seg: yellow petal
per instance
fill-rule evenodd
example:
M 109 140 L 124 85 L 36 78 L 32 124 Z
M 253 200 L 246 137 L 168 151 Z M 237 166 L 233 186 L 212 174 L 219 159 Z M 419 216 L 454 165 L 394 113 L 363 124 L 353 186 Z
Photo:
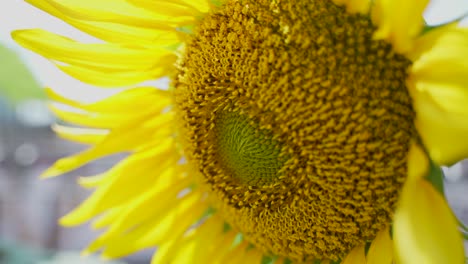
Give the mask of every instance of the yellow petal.
M 244 255 L 243 260 L 239 263 L 255 264 L 259 264 L 263 263 L 261 262 L 263 258 L 263 252 L 259 249 L 254 247 L 252 248 L 248 248 Z
M 232 247 L 235 237 L 239 234 L 232 230 L 231 230 L 223 234 L 222 238 L 218 243 L 218 249 L 214 251 L 212 255 L 211 256 L 211 263 L 216 264 L 222 264 L 221 260 L 225 254 L 226 255 L 232 248 Z
M 105 129 L 109 129 L 128 124 L 132 120 L 136 118 L 133 116 L 122 116 L 111 114 L 99 114 L 91 113 L 83 111 L 75 110 L 68 109 L 66 110 L 59 106 L 54 104 L 50 104 L 49 108 L 55 115 L 57 117 L 62 120 L 76 125 L 80 125 L 93 128 Z
M 175 239 L 163 244 L 153 256 L 150 264 L 181 263 L 213 263 L 214 256 L 220 252 L 224 253 L 230 248 L 234 234 L 234 232 L 223 232 L 224 221 L 215 216 L 209 219 L 198 228 L 193 230 L 183 238 L 179 239 Z M 188 258 L 193 257 L 192 261 L 185 262 L 187 261 L 176 262 L 174 259 Z M 225 243 L 225 241 L 229 241 L 229 243 Z M 180 253 L 182 256 L 178 257 Z
M 211 10 L 213 5 L 211 0 L 177 0 L 173 2 L 179 2 L 192 7 L 196 9 L 200 12 L 202 13 L 206 13 Z M 218 2 L 224 2 L 224 0 L 222 0 Z M 165 1 L 163 0 L 158 0 L 161 1 Z
M 172 66 L 175 61 L 171 62 L 164 66 L 161 63 L 160 67 L 139 71 L 103 71 L 87 67 L 68 65 L 63 65 L 55 64 L 60 70 L 73 77 L 83 82 L 100 87 L 124 87 L 137 84 L 146 81 L 157 79 L 171 74 L 174 70 Z
M 468 144 L 464 139 L 468 134 L 468 78 L 468 63 L 466 59 L 468 55 L 468 28 L 459 28 L 455 23 L 441 28 L 432 30 L 418 39 L 418 47 L 411 56 L 416 59 L 411 69 L 408 84 L 416 112 L 416 126 L 432 159 L 440 165 L 450 165 L 468 156 Z
M 164 242 L 172 238 L 176 238 L 183 235 L 190 226 L 194 225 L 208 208 L 207 202 L 201 200 L 202 193 L 198 193 L 198 195 L 184 196 L 179 203 L 164 215 L 163 219 L 156 217 L 150 221 L 139 225 L 118 237 L 109 240 L 103 252 L 104 256 L 112 258 L 120 257 L 142 249 L 155 246 Z M 133 241 L 129 245 L 128 241 Z
M 111 226 L 101 236 L 102 239 L 108 239 L 117 236 L 142 222 L 149 221 L 156 215 L 163 215 L 166 211 L 170 211 L 172 203 L 171 200 L 176 200 L 179 193 L 189 187 L 189 185 L 193 183 L 188 177 L 182 179 L 178 179 L 180 172 L 164 172 L 163 175 L 160 175 L 158 180 L 151 182 L 151 186 L 158 184 L 158 186 L 152 186 L 145 189 L 142 187 L 141 193 L 134 193 L 132 198 L 127 201 L 120 201 L 121 203 L 125 203 L 125 208 L 121 210 L 118 218 L 115 218 Z M 148 210 L 151 206 L 152 210 Z
M 149 11 L 156 12 L 154 13 L 170 16 L 184 16 L 195 17 L 201 13 L 195 8 L 187 3 L 183 1 L 171 0 L 173 1 L 161 0 L 129 0 L 129 2 L 137 6 Z
M 161 120 L 160 126 L 164 126 L 164 122 L 170 119 L 171 112 L 165 113 L 166 117 L 162 116 L 158 117 L 162 111 L 166 109 L 171 104 L 172 100 L 169 92 L 151 87 L 137 87 L 139 88 L 128 89 L 94 103 L 85 104 L 66 98 L 56 93 L 51 89 L 46 89 L 48 96 L 53 100 L 59 103 L 73 108 L 63 109 L 63 106 L 55 104 L 50 105 L 50 109 L 61 119 L 67 122 L 84 126 L 110 129 L 128 125 L 135 122 L 141 122 L 149 120 L 145 123 L 150 124 L 150 120 L 155 117 L 154 121 Z
M 393 245 L 390 236 L 390 232 L 388 226 L 378 233 L 375 239 L 373 240 L 371 245 L 367 254 L 367 264 L 391 264 L 393 259 Z
M 68 140 L 80 143 L 89 144 L 95 144 L 102 140 L 108 133 L 108 131 L 100 129 L 79 128 L 73 127 L 64 126 L 56 124 L 52 126 L 52 130 L 60 137 Z
M 412 141 L 408 155 L 407 165 L 408 169 L 408 179 L 411 180 L 422 179 L 425 175 L 426 177 L 429 167 L 429 160 L 426 154 L 423 150 L 417 143 L 413 142 Z
M 395 50 L 400 53 L 406 53 L 412 49 L 414 44 L 414 39 L 420 34 L 424 24 L 423 13 L 430 0 L 414 0 L 410 1 L 404 0 L 375 0 L 372 12 L 372 18 L 374 23 L 378 28 L 374 36 L 377 39 L 383 39 L 393 44 Z
M 97 229 L 103 228 L 110 225 L 118 218 L 124 207 L 125 206 L 121 206 L 119 207 L 115 207 L 106 211 L 106 212 L 101 215 L 97 219 L 93 221 L 91 227 L 96 230 Z
M 59 103 L 63 104 L 89 112 L 121 115 L 130 114 L 135 114 L 145 112 L 158 112 L 168 107 L 172 101 L 172 95 L 169 91 L 160 89 L 153 87 L 137 87 L 135 88 L 127 89 L 96 102 L 86 104 L 61 96 L 53 90 L 49 88 L 46 89 L 47 95 L 50 99 Z
M 218 250 L 219 243 L 222 239 L 224 235 L 223 231 L 224 221 L 217 217 L 211 217 L 198 227 L 195 228 L 190 235 L 189 235 L 182 241 L 173 246 L 170 251 L 170 255 L 167 254 L 163 257 L 153 263 L 211 263 L 211 255 L 213 251 Z M 155 253 L 160 255 L 160 252 Z
M 130 109 L 125 113 L 100 111 L 90 112 L 84 111 L 77 109 L 65 109 L 59 105 L 53 104 L 49 106 L 50 110 L 58 117 L 64 121 L 74 124 L 88 127 L 104 129 L 105 130 L 110 129 L 112 130 L 127 126 L 134 126 L 135 122 L 141 124 L 142 129 L 146 124 L 146 130 L 150 124 L 154 127 L 157 122 L 161 128 L 167 125 L 167 122 L 171 122 L 174 117 L 174 112 L 170 111 L 161 114 L 161 110 L 165 110 L 157 102 L 154 102 L 154 108 L 152 106 L 145 109 L 137 108 Z
M 465 140 L 468 134 L 468 109 L 463 113 L 452 112 L 448 111 L 439 105 L 431 95 L 426 91 L 419 91 L 415 88 L 410 88 L 411 93 L 413 100 L 413 105 L 416 112 L 416 117 L 415 124 L 419 134 L 432 159 L 439 165 L 451 165 L 464 158 L 468 157 L 468 141 Z
M 226 264 L 233 263 L 231 264 L 244 263 L 250 263 L 244 260 L 245 255 L 246 251 L 246 247 L 248 246 L 247 242 L 244 242 L 243 245 L 237 247 L 233 250 L 224 256 L 224 259 L 220 262 L 224 264 Z M 203 262 L 196 262 L 199 263 L 210 263 L 211 257 L 210 255 L 209 255 L 205 257 L 205 261 Z M 178 258 L 174 263 L 188 263 L 186 262 L 178 262 Z M 200 248 L 197 250 L 203 251 L 206 249 Z M 207 245 L 203 243 L 202 245 Z M 257 264 L 261 263 L 257 262 Z
M 462 237 L 458 230 L 458 224 L 451 211 L 445 201 L 433 187 L 430 183 L 422 179 L 407 180 L 402 191 L 399 204 L 394 217 L 393 236 L 396 253 L 400 264 L 412 264 L 416 263 L 433 264 L 447 263 L 454 264 L 461 264 L 465 263 L 464 249 L 463 244 Z
M 430 31 L 418 37 L 415 41 L 415 45 L 413 50 L 406 55 L 413 60 L 417 66 L 416 68 L 423 66 L 427 61 L 444 59 L 448 57 L 449 58 L 454 59 L 455 62 L 460 63 L 464 62 L 463 58 L 457 58 L 454 53 L 458 51 L 464 53 L 466 52 L 466 48 L 468 28 L 461 26 L 458 22 L 454 22 L 430 30 Z
M 365 253 L 364 245 L 360 246 L 357 246 L 348 253 L 348 254 L 343 261 L 342 264 L 366 264 L 366 260 Z
M 162 29 L 133 26 L 120 23 L 80 20 L 68 16 L 46 1 L 39 1 L 30 1 L 31 4 L 40 9 L 54 16 L 86 33 L 106 41 L 122 43 L 134 43 L 134 39 L 138 39 L 140 45 L 148 46 L 159 45 L 173 45 L 177 43 L 180 43 L 179 34 L 174 28 Z
M 188 18 L 182 18 L 174 17 L 171 19 L 164 20 L 150 12 L 141 8 L 136 7 L 124 0 L 100 0 L 99 2 L 87 0 L 76 1 L 72 0 L 28 0 L 31 4 L 39 6 L 49 5 L 56 9 L 67 16 L 75 19 L 95 21 L 110 22 L 118 23 L 142 27 L 150 27 L 168 30 L 179 24 L 175 23 L 183 21 L 185 24 Z M 112 9 L 108 7 L 112 5 Z
M 246 253 L 246 249 L 248 245 L 248 242 L 244 241 L 238 245 L 231 249 L 231 251 L 226 254 L 221 258 L 220 263 L 226 264 L 230 264 L 247 263 L 249 264 L 253 262 L 250 262 L 244 261 L 244 258 Z
M 122 87 L 161 77 L 173 70 L 173 64 L 176 60 L 176 56 L 172 51 L 158 48 L 137 48 L 134 44 L 131 48 L 117 44 L 103 43 L 84 44 L 72 40 L 40 29 L 35 30 L 19 30 L 12 33 L 12 36 L 20 45 L 54 61 L 65 63 L 65 65 L 56 63 L 57 67 L 66 73 L 77 79 L 97 86 L 108 87 Z
M 117 44 L 105 43 L 91 43 L 87 44 L 78 42 L 68 38 L 40 29 L 31 29 L 27 30 L 18 30 L 13 32 L 12 36 L 15 41 L 24 47 L 33 51 L 49 59 L 81 67 L 90 67 L 96 70 L 125 70 L 129 71 L 134 70 L 145 70 L 152 67 L 157 67 L 158 63 L 165 64 L 175 61 L 176 57 L 171 51 L 167 50 L 154 48 L 150 49 L 146 48 L 129 47 Z
M 451 26 L 447 26 L 443 29 L 435 30 L 435 33 L 429 32 L 427 37 L 423 36 L 418 43 L 420 47 L 413 56 L 418 57 L 414 62 L 411 68 L 410 75 L 410 81 L 414 84 L 414 88 L 418 91 L 429 93 L 439 105 L 447 111 L 462 113 L 467 111 L 466 103 L 468 100 L 468 81 L 466 77 L 468 73 L 468 61 L 464 58 L 468 57 L 468 28 L 459 28 Z
M 112 113 L 94 113 L 74 111 L 65 111 L 55 106 L 51 106 L 50 109 L 61 119 L 69 123 L 104 129 L 110 129 L 111 133 L 107 133 L 107 137 L 111 137 L 112 131 L 121 130 L 126 127 L 134 127 L 135 124 L 140 124 L 139 130 L 144 131 L 152 132 L 151 129 L 152 129 L 159 134 L 163 135 L 172 132 L 172 127 L 168 125 L 174 120 L 174 112 L 171 111 L 161 114 L 158 108 L 154 113 L 151 108 L 147 109 L 142 109 L 140 112 L 129 109 L 128 113 L 119 115 Z
M 154 253 L 151 259 L 151 264 L 162 264 L 171 263 L 170 259 L 173 259 L 175 252 L 174 248 L 178 248 L 179 243 L 182 238 L 177 238 L 179 239 L 173 239 L 169 241 L 167 241 L 158 247 L 157 251 Z
M 190 215 L 182 216 L 184 213 L 205 208 L 205 204 L 200 202 L 200 192 L 192 192 L 187 195 L 179 199 L 168 199 L 166 202 L 168 209 L 166 210 L 154 212 L 151 219 L 145 221 L 141 221 L 129 229 L 123 230 L 121 233 L 109 235 L 105 233 L 100 236 L 87 247 L 86 252 L 91 253 L 105 247 L 107 248 L 107 257 L 116 257 L 123 256 L 146 247 L 159 245 L 164 242 L 172 240 L 180 240 L 188 225 L 194 224 L 200 215 Z M 124 209 L 128 208 L 128 204 L 118 208 Z M 127 241 L 132 241 L 133 245 L 129 246 Z M 119 215 L 115 219 L 119 220 L 123 218 Z M 123 250 L 119 252 L 119 248 L 127 248 Z M 110 228 L 114 223 L 110 223 Z M 151 238 L 147 235 L 151 233 Z
M 77 183 L 81 186 L 85 188 L 95 188 L 102 185 L 105 182 L 106 176 L 105 172 L 100 174 L 91 176 L 80 177 L 77 179 Z
M 134 154 L 117 165 L 107 172 L 108 176 L 106 185 L 98 189 L 84 202 L 78 207 L 60 220 L 62 225 L 75 225 L 80 224 L 87 220 L 108 209 L 135 198 L 146 190 L 150 189 L 149 183 L 156 183 L 160 179 L 159 174 L 164 172 L 167 167 L 175 165 L 178 160 L 178 156 L 170 153 L 172 150 L 169 143 L 164 145 L 151 151 L 150 156 L 146 153 L 142 154 Z M 157 186 L 153 188 L 161 188 L 165 186 L 160 182 L 162 186 Z M 153 162 L 158 160 L 162 160 L 159 162 Z M 137 182 L 135 178 L 139 179 Z M 153 173 L 148 173 L 150 171 Z
M 190 182 L 185 179 L 180 181 L 167 178 L 173 175 L 165 172 L 166 184 L 159 182 L 152 185 L 159 184 L 164 186 L 152 186 L 147 190 L 143 190 L 141 195 L 136 194 L 129 202 L 122 201 L 120 206 L 112 208 L 112 210 L 118 209 L 120 215 L 111 215 L 100 221 L 99 225 L 108 224 L 108 229 L 87 247 L 87 252 L 94 252 L 107 245 L 117 242 L 124 235 L 130 235 L 128 231 L 135 232 L 130 236 L 135 237 L 140 234 L 140 239 L 145 236 L 138 232 L 147 232 L 159 225 L 159 226 L 171 224 L 164 220 L 166 216 L 172 212 L 176 207 L 183 203 L 197 200 L 201 195 L 196 192 L 191 192 L 181 198 L 177 198 L 177 194 L 186 188 Z M 152 210 L 148 210 L 148 204 L 152 206 Z M 108 222 L 108 217 L 112 218 L 113 222 Z M 158 234 L 165 234 L 164 230 Z M 162 243 L 159 239 L 157 243 Z M 134 228 L 139 227 L 139 229 Z
M 96 145 L 86 150 L 68 157 L 57 160 L 51 167 L 44 171 L 41 177 L 45 178 L 50 177 L 54 177 L 75 169 L 93 160 L 106 156 L 126 151 L 133 151 L 153 145 L 153 146 L 162 143 L 156 150 L 162 149 L 168 149 L 173 145 L 172 138 L 168 138 L 171 132 L 163 127 L 159 130 L 154 127 L 147 127 L 141 126 L 143 121 L 137 120 L 132 126 L 117 128 L 111 131 L 108 136 Z M 141 125 L 140 129 L 128 129 L 131 127 Z

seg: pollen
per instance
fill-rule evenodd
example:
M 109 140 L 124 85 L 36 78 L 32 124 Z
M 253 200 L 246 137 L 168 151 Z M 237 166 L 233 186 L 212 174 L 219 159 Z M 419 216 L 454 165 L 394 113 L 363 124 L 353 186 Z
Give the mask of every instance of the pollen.
M 176 109 L 181 122 L 180 132 L 186 157 L 199 173 L 200 184 L 206 188 L 213 205 L 223 216 L 228 224 L 242 233 L 244 238 L 257 247 L 271 254 L 282 256 L 299 263 L 323 259 L 340 260 L 353 248 L 372 240 L 378 232 L 391 222 L 398 195 L 406 176 L 406 160 L 410 142 L 417 136 L 413 125 L 414 113 L 405 82 L 410 61 L 393 50 L 391 44 L 372 38 L 375 29 L 368 16 L 348 13 L 345 8 L 326 0 L 273 1 L 269 0 L 228 0 L 225 4 L 202 20 L 189 40 L 178 63 L 178 73 L 174 81 Z

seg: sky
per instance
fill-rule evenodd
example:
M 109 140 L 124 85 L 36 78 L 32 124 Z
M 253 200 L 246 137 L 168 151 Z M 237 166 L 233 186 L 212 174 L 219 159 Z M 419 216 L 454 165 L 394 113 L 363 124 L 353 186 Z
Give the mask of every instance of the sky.
M 10 32 L 15 29 L 34 28 L 43 28 L 72 38 L 80 41 L 89 42 L 94 42 L 97 40 L 75 29 L 61 21 L 33 7 L 21 0 L 0 0 L 0 43 L 16 50 L 24 60 L 31 70 L 41 85 L 50 87 L 63 94 L 84 100 L 97 99 L 108 94 L 108 89 L 94 89 L 90 86 L 77 81 L 58 70 L 47 60 L 31 52 L 21 48 L 12 41 L 10 36 Z M 433 0 L 427 9 L 425 15 L 426 21 L 430 24 L 439 24 L 460 16 L 468 12 L 468 0 Z

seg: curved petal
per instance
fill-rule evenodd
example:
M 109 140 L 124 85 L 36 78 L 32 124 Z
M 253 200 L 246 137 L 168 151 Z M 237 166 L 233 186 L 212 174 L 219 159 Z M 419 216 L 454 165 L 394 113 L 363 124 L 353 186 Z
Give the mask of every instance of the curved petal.
M 119 88 L 141 83 L 145 81 L 154 80 L 168 75 L 173 71 L 172 64 L 175 60 L 168 58 L 167 64 L 162 64 L 158 67 L 153 68 L 140 71 L 119 71 L 99 70 L 95 68 L 70 65 L 65 65 L 55 64 L 60 70 L 74 78 L 88 84 L 94 85 L 100 87 L 115 87 Z
M 135 116 L 140 116 L 142 113 L 149 112 L 157 113 L 170 106 L 172 99 L 172 95 L 170 92 L 153 87 L 137 87 L 135 88 L 127 89 L 95 102 L 89 103 L 85 103 L 65 97 L 61 95 L 52 89 L 46 88 L 47 97 L 52 101 L 95 114 L 110 114 L 120 116 L 127 114 Z
M 378 233 L 376 237 L 373 241 L 369 249 L 367 256 L 367 264 L 391 264 L 393 259 L 393 248 L 392 241 L 390 237 L 389 229 L 390 228 L 386 227 Z
M 196 8 L 188 3 L 182 1 L 172 0 L 174 1 L 158 0 L 127 0 L 136 6 L 140 7 L 151 12 L 158 14 L 164 14 L 168 16 L 190 16 L 194 17 L 200 15 L 200 11 Z
M 348 253 L 348 254 L 343 261 L 342 264 L 366 264 L 366 260 L 365 253 L 364 245 L 360 245 L 362 246 L 357 246 Z
M 60 137 L 72 141 L 85 144 L 96 144 L 104 139 L 109 132 L 106 130 L 101 129 L 81 128 L 60 125 L 55 123 L 52 127 L 52 130 Z
M 97 70 L 124 71 L 143 71 L 156 66 L 160 63 L 164 65 L 175 60 L 175 56 L 172 51 L 161 48 L 139 48 L 110 43 L 81 43 L 65 37 L 40 29 L 15 30 L 12 34 L 13 39 L 22 46 L 41 55 L 46 58 L 68 64 L 77 66 L 94 68 Z
M 383 39 L 388 41 L 393 44 L 394 49 L 398 52 L 403 54 L 411 50 L 414 40 L 420 33 L 424 25 L 423 13 L 430 0 L 414 0 L 410 1 L 404 0 L 376 0 L 372 12 L 372 19 L 375 25 L 377 25 L 378 29 L 374 35 L 376 39 Z
M 174 0 L 170 1 L 164 0 L 128 0 L 133 4 L 144 9 L 151 10 L 157 9 L 156 7 L 160 9 L 158 13 L 169 15 L 179 14 L 177 15 L 182 16 L 180 12 L 182 7 L 189 9 L 192 16 L 199 15 L 199 13 L 205 13 L 212 9 L 215 1 L 205 0 Z M 179 7 L 179 12 L 173 13 L 175 7 Z M 189 10 L 185 10 L 186 13 Z
M 244 259 L 242 263 L 255 264 L 261 264 L 262 262 L 263 256 L 263 252 L 260 250 L 256 248 L 252 248 L 250 249 L 248 248 L 244 256 Z
M 187 20 L 187 17 L 156 16 L 154 13 L 144 9 L 133 5 L 125 0 L 100 0 L 99 2 L 86 0 L 77 1 L 71 0 L 26 0 L 39 8 L 46 7 L 51 7 L 69 17 L 76 19 L 93 21 L 112 22 L 141 27 L 160 28 L 158 29 L 170 30 L 180 23 L 185 24 Z
M 164 212 L 164 214 L 157 215 L 150 220 L 142 223 L 116 237 L 111 238 L 100 241 L 105 247 L 102 253 L 104 257 L 111 258 L 115 258 L 127 255 L 145 248 L 153 247 L 159 245 L 172 238 L 176 239 L 181 236 L 192 226 L 196 224 L 201 218 L 203 214 L 208 208 L 208 204 L 200 199 L 202 194 L 199 192 L 189 196 L 188 195 L 176 200 L 172 209 Z M 132 243 L 127 242 L 132 241 Z
M 176 55 L 171 51 L 160 47 L 152 48 L 130 47 L 125 45 L 110 43 L 96 43 L 86 44 L 77 42 L 65 37 L 44 30 L 36 29 L 31 30 L 18 30 L 12 33 L 14 40 L 22 46 L 56 62 L 56 66 L 66 73 L 84 82 L 99 86 L 110 87 L 120 87 L 158 78 L 173 70 L 172 66 L 176 59 Z
M 468 78 L 468 60 L 468 28 L 459 28 L 454 25 L 449 25 L 430 32 L 418 39 L 418 47 L 409 55 L 416 59 L 411 69 L 408 85 L 413 100 L 416 113 L 416 126 L 432 159 L 440 165 L 450 165 L 468 156 L 468 143 L 465 139 L 468 134 Z
M 468 100 L 468 80 L 466 77 L 468 74 L 468 44 L 468 28 L 459 28 L 454 25 L 450 25 L 438 30 L 431 31 L 417 40 L 417 48 L 410 54 L 412 58 L 417 58 L 414 62 L 410 70 L 410 79 L 419 91 L 427 91 L 448 111 L 455 111 L 460 112 L 467 109 L 464 105 Z
M 168 45 L 178 43 L 180 42 L 179 36 L 180 36 L 174 28 L 141 27 L 118 23 L 86 20 L 73 18 L 67 15 L 54 5 L 46 1 L 37 1 L 30 1 L 31 4 L 47 13 L 54 16 L 76 28 L 91 35 L 106 41 L 121 43 L 133 43 L 135 39 L 138 39 L 140 44 L 147 46 L 151 46 L 155 44 L 166 44 Z
M 126 159 L 105 173 L 106 177 L 104 185 L 99 188 L 87 199 L 71 212 L 60 220 L 61 224 L 68 226 L 80 224 L 99 214 L 110 208 L 115 207 L 125 202 L 128 202 L 142 194 L 148 184 L 157 184 L 160 186 L 153 186 L 154 192 L 160 192 L 166 185 L 173 184 L 177 177 L 175 171 L 169 168 L 177 162 L 177 157 L 170 157 L 170 149 L 161 148 L 159 151 L 151 151 L 135 154 Z M 157 161 L 160 160 L 160 162 L 151 163 L 151 161 Z M 179 191 L 186 186 L 181 186 Z M 135 182 L 135 178 L 140 179 Z M 164 177 L 160 176 L 161 173 Z M 167 157 L 167 160 L 163 159 Z
M 232 249 L 232 246 L 234 242 L 237 232 L 230 230 L 224 234 L 220 240 L 217 244 L 217 249 L 219 250 L 214 251 L 212 255 L 211 256 L 211 262 L 209 263 L 213 263 L 218 264 L 223 262 L 219 261 L 222 259 L 224 255 L 228 254 Z
M 433 186 L 422 177 L 425 175 L 414 175 L 409 177 L 402 191 L 400 198 L 399 205 L 395 213 L 393 225 L 393 232 L 394 246 L 399 263 L 406 264 L 420 263 L 431 264 L 442 263 L 463 264 L 465 259 L 462 237 L 458 230 L 457 222 L 445 201 L 433 187 Z M 421 164 L 414 164 L 418 159 L 418 152 L 413 151 L 415 158 L 410 157 L 408 167 L 410 168 Z M 418 171 L 422 174 L 423 170 L 413 170 L 413 172 Z
M 414 142 L 413 142 L 410 147 L 408 155 L 407 167 L 408 169 L 408 180 L 422 179 L 428 173 L 429 169 L 429 160 L 426 154 L 420 146 Z
M 453 22 L 445 25 L 438 26 L 423 34 L 416 38 L 414 48 L 406 54 L 412 61 L 416 61 L 423 55 L 427 55 L 436 45 L 440 46 L 439 42 L 445 43 L 445 45 L 449 44 L 451 38 L 457 38 L 458 33 L 454 33 L 460 30 L 462 31 L 457 22 Z
M 465 140 L 468 134 L 468 108 L 464 111 L 457 112 L 455 111 L 448 111 L 440 106 L 440 101 L 444 98 L 434 98 L 430 91 L 422 91 L 416 88 L 410 88 L 413 99 L 413 105 L 417 113 L 415 123 L 417 129 L 432 159 L 439 165 L 450 165 L 458 161 L 468 157 L 468 142 Z M 466 92 L 461 88 L 452 90 L 453 92 L 458 93 L 462 96 Z M 463 105 L 459 105 L 457 110 L 463 110 Z M 424 85 L 420 83 L 416 86 L 420 88 Z
M 153 257 L 151 264 L 178 263 L 210 263 L 212 254 L 216 251 L 229 249 L 220 249 L 219 247 L 224 237 L 228 235 L 227 233 L 223 232 L 224 221 L 215 215 L 209 217 L 206 221 L 200 224 L 200 226 L 190 230 L 185 236 L 179 239 L 174 239 L 161 245 Z

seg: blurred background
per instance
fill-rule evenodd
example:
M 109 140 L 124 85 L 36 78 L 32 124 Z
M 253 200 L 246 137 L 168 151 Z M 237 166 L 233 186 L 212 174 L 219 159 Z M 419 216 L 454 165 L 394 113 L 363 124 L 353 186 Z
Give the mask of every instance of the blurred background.
M 57 121 L 48 110 L 43 87 L 48 86 L 64 95 L 79 98 L 83 101 L 93 101 L 111 94 L 110 90 L 92 88 L 69 77 L 58 70 L 48 61 L 16 45 L 10 38 L 10 32 L 15 29 L 28 28 L 44 28 L 83 41 L 92 42 L 97 40 L 72 28 L 61 21 L 37 10 L 20 0 L 0 0 L 0 7 L 0 242 L 0 264 L 102 263 L 98 257 L 81 258 L 78 253 L 99 233 L 90 230 L 88 226 L 73 228 L 62 228 L 57 225 L 57 219 L 69 211 L 83 200 L 89 193 L 76 185 L 76 177 L 82 175 L 93 175 L 108 168 L 122 157 L 116 156 L 102 159 L 64 176 L 46 180 L 39 180 L 38 175 L 59 158 L 83 150 L 83 146 L 58 139 L 50 129 L 50 125 Z M 447 176 L 446 186 L 449 201 L 459 217 L 468 223 L 468 161 L 463 161 L 450 168 L 444 168 Z M 428 24 L 439 24 L 450 20 L 468 12 L 468 0 L 438 0 L 432 2 L 425 15 Z M 131 264 L 148 263 L 154 248 L 118 261 L 105 263 L 127 263 Z

